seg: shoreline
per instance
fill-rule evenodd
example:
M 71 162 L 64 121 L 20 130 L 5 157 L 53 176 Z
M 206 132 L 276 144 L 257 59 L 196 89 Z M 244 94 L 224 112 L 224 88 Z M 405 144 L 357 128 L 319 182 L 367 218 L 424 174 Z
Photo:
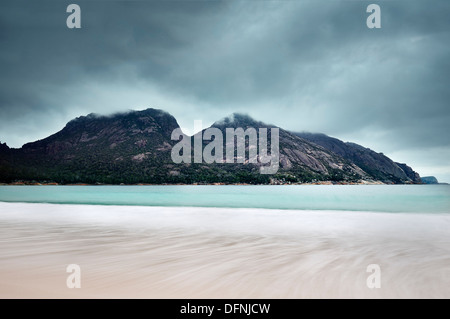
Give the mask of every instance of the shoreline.
M 250 213 L 258 213 L 262 212 L 273 213 L 304 213 L 313 214 L 317 213 L 336 214 L 372 214 L 391 215 L 391 214 L 408 216 L 415 215 L 431 216 L 432 215 L 448 215 L 450 218 L 450 211 L 425 212 L 409 211 L 382 211 L 378 210 L 340 209 L 319 209 L 311 208 L 307 209 L 293 208 L 247 207 L 204 206 L 198 206 L 194 205 L 190 206 L 186 205 L 173 206 L 151 205 L 138 204 L 134 205 L 130 204 L 120 204 L 114 203 L 110 204 L 100 203 L 84 203 L 62 202 L 14 201 L 10 201 L 0 200 L 0 209 L 3 204 L 22 205 L 52 206 L 83 207 L 101 208 L 108 209 L 106 208 L 129 209 L 134 210 L 132 209 L 169 210 L 198 210 L 202 211 L 209 210 L 226 211 Z
M 39 182 L 22 182 L 0 183 L 0 186 L 284 186 L 303 185 L 307 186 L 312 185 L 448 185 L 447 183 L 431 184 L 421 183 L 423 184 L 413 183 L 386 183 L 379 181 L 370 181 L 348 182 L 320 181 L 316 182 L 296 183 L 291 182 L 281 183 L 256 184 L 242 183 L 194 183 L 190 184 L 176 183 L 150 184 L 152 183 L 120 184 L 107 184 L 97 183 L 93 184 L 83 183 L 70 183 L 64 184 L 49 182 L 51 183 Z
M 450 215 L 401 213 L 314 211 L 297 211 L 219 208 L 117 206 L 15 203 L 0 202 L 0 298 L 7 298 L 223 298 L 227 299 L 256 298 L 450 298 L 450 272 L 448 266 L 450 259 Z M 66 266 L 77 263 L 81 269 L 81 289 L 66 288 Z M 382 272 L 381 289 L 370 289 L 366 286 L 367 268 L 371 264 L 379 264 Z

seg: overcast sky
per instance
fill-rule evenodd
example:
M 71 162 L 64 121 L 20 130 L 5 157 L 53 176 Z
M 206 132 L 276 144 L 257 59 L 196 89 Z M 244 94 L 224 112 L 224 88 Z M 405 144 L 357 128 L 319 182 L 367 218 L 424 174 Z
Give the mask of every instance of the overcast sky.
M 78 116 L 94 112 L 104 114 L 151 107 L 163 109 L 175 116 L 181 126 L 192 128 L 194 119 L 201 119 L 205 127 L 234 112 L 247 113 L 256 119 L 295 131 L 321 132 L 348 141 L 355 142 L 387 155 L 396 161 L 405 162 L 423 176 L 434 175 L 441 181 L 450 182 L 450 1 L 358 1 L 304 0 L 270 1 L 265 0 L 227 1 L 80 1 L 2 0 L 0 14 L 0 141 L 14 147 L 43 138 L 63 128 L 66 122 Z M 369 29 L 366 25 L 366 8 L 369 3 L 378 3 L 381 8 L 381 29 Z M 66 8 L 71 2 L 81 6 L 81 29 L 68 29 L 66 25 Z

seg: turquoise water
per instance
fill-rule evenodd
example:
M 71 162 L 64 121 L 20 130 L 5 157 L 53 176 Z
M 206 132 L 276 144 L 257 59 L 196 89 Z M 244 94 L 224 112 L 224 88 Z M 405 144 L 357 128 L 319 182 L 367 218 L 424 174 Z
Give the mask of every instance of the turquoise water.
M 319 210 L 371 211 L 378 212 L 407 212 L 450 213 L 450 185 L 362 185 L 334 186 L 330 185 L 284 186 L 184 186 L 174 186 L 0 186 L 0 201 L 11 202 L 74 204 L 115 205 L 150 206 L 169 206 L 214 207 Z

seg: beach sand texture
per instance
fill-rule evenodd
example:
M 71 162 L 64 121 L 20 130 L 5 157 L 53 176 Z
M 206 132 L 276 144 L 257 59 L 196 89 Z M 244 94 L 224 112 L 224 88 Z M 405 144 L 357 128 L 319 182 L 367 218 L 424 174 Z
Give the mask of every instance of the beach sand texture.
M 450 214 L 381 213 L 333 211 L 314 211 L 173 207 L 149 207 L 0 203 L 0 298 L 450 298 Z M 81 288 L 68 288 L 66 267 L 70 264 L 78 264 L 81 270 Z M 366 271 L 369 264 L 379 264 L 381 271 L 381 288 L 368 288 L 366 280 L 372 274 Z

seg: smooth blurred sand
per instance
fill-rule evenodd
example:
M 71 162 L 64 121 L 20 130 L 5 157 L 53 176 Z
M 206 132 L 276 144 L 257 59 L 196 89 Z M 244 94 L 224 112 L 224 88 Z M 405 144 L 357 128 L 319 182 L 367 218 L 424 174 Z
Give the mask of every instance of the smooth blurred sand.
M 413 214 L 322 211 L 294 211 L 249 209 L 111 206 L 0 203 L 0 298 L 450 298 L 450 214 Z M 66 285 L 68 264 L 78 264 L 81 268 L 81 289 L 69 289 Z M 381 289 L 369 289 L 365 282 L 370 273 L 365 271 L 369 264 L 379 264 L 381 268 Z

